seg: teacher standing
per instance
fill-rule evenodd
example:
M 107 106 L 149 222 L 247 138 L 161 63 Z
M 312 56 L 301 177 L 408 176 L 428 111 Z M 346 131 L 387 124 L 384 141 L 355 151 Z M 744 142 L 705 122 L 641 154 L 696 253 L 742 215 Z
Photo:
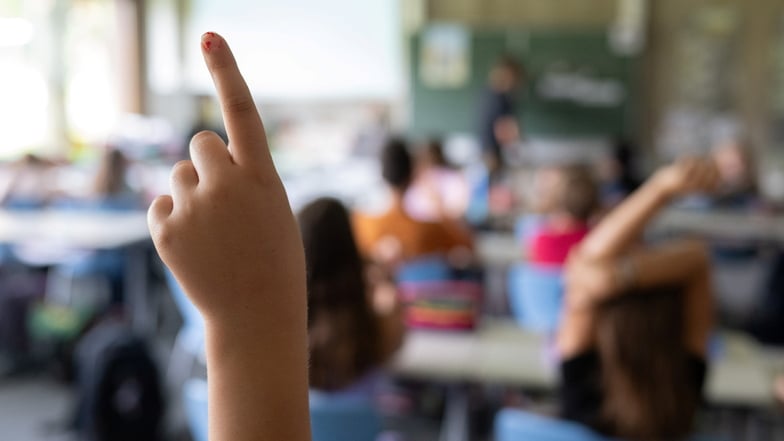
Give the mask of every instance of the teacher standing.
M 520 139 L 520 132 L 517 120 L 517 105 L 514 94 L 524 81 L 524 68 L 517 60 L 509 56 L 503 56 L 496 63 L 490 71 L 488 86 L 483 92 L 480 105 L 480 122 L 479 133 L 484 159 L 491 177 L 497 176 L 506 166 L 502 151 L 504 146 Z

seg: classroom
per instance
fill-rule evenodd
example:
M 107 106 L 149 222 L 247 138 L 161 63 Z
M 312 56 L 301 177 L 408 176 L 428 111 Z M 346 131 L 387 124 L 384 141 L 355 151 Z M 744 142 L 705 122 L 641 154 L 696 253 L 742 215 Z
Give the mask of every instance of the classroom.
M 0 382 L 0 439 L 12 441 L 687 441 L 784 441 L 784 2 L 777 0 L 221 0 L 0 0 Z

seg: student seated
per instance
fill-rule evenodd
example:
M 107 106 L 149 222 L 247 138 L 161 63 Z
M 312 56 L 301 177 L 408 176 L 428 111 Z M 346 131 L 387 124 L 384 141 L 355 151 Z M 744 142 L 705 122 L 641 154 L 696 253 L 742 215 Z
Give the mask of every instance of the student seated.
M 700 404 L 706 375 L 706 347 L 714 319 L 708 253 L 703 245 L 695 242 L 673 242 L 655 246 L 637 247 L 646 226 L 657 213 L 675 198 L 693 192 L 715 190 L 718 175 L 712 162 L 699 159 L 679 161 L 662 169 L 599 223 L 571 255 L 566 268 L 566 305 L 557 340 L 557 347 L 563 360 L 560 368 L 562 416 L 589 426 L 607 435 L 624 439 L 647 440 L 673 440 L 686 438 L 691 432 L 696 412 Z
M 711 201 L 711 208 L 746 210 L 758 208 L 760 201 L 760 196 L 758 190 L 756 167 L 751 151 L 742 141 L 736 138 L 729 138 L 716 143 L 712 150 L 712 156 L 717 165 L 720 181 L 720 185 L 716 195 Z
M 462 172 L 449 164 L 444 154 L 441 139 L 431 139 L 422 145 L 418 154 L 415 179 L 405 196 L 405 208 L 415 219 L 424 221 L 437 222 L 443 219 L 460 219 L 464 216 L 468 206 L 469 194 L 468 182 Z
M 527 260 L 533 264 L 561 266 L 565 263 L 571 249 L 582 241 L 589 231 L 589 223 L 595 212 L 598 205 L 598 188 L 589 170 L 581 166 L 553 167 L 541 172 L 549 176 L 541 180 L 548 181 L 547 188 L 542 189 L 549 194 L 541 196 L 548 201 L 543 201 L 544 216 L 535 232 L 527 238 Z
M 405 209 L 404 197 L 412 181 L 413 173 L 412 159 L 404 142 L 399 139 L 390 139 L 381 153 L 382 175 L 390 190 L 392 197 L 391 205 L 385 214 L 378 216 L 356 214 L 353 219 L 355 234 L 360 251 L 367 257 L 374 257 L 379 253 L 381 248 L 398 248 L 393 252 L 405 261 L 428 255 L 446 255 L 454 250 L 472 247 L 471 235 L 454 220 L 442 219 L 437 222 L 427 222 L 414 220 Z
M 0 206 L 7 209 L 37 209 L 45 207 L 50 201 L 54 193 L 51 183 L 55 166 L 53 162 L 33 154 L 26 154 L 10 166 L 8 178 L 4 188 L 0 192 Z
M 640 183 L 636 169 L 634 156 L 636 149 L 630 140 L 623 138 L 617 138 L 612 150 L 597 163 L 597 167 L 601 203 L 604 208 L 610 208 L 615 206 L 639 187 Z
M 129 166 L 128 158 L 119 150 L 115 148 L 110 148 L 104 153 L 94 179 L 91 198 L 95 207 L 100 209 L 115 210 L 129 210 L 138 208 L 142 205 L 140 195 L 128 185 L 127 177 Z
M 353 236 L 348 213 L 338 200 L 323 198 L 309 204 L 301 210 L 298 216 L 300 230 L 304 246 L 307 272 L 307 298 L 310 375 L 310 388 L 324 392 L 354 396 L 371 400 L 377 391 L 382 366 L 401 345 L 404 330 L 400 308 L 397 303 L 396 290 L 391 281 L 387 281 L 366 273 Z

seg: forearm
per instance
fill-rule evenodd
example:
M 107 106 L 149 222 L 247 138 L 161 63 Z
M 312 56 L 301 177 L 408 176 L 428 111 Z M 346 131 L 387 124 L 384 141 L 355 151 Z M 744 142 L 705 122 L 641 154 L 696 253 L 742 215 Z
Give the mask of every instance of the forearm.
M 705 246 L 695 241 L 679 241 L 648 249 L 632 254 L 627 258 L 628 262 L 619 261 L 618 265 L 628 264 L 633 272 L 630 282 L 633 288 L 646 288 L 671 285 L 683 286 L 690 284 L 692 280 L 703 277 L 709 267 L 709 257 Z
M 670 198 L 668 194 L 660 188 L 655 179 L 651 179 L 637 191 L 611 212 L 593 229 L 580 246 L 580 252 L 585 258 L 599 260 L 615 258 L 627 252 L 630 247 L 637 243 L 649 221 L 669 202 Z
M 207 352 L 209 397 L 209 439 L 213 441 L 310 440 L 308 404 L 307 349 L 306 327 L 303 319 L 303 325 L 292 331 L 290 326 L 276 329 L 265 324 L 244 326 L 239 323 L 219 324 L 207 323 Z

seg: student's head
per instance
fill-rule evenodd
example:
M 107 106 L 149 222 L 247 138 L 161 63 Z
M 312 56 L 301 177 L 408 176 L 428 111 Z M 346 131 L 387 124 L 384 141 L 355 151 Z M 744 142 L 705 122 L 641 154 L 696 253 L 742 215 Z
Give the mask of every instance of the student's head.
M 100 196 L 111 196 L 118 195 L 127 189 L 126 174 L 128 166 L 128 161 L 124 154 L 119 150 L 115 148 L 110 148 L 104 153 L 95 178 L 95 193 Z
M 385 182 L 395 191 L 399 193 L 405 192 L 411 183 L 413 175 L 413 165 L 410 153 L 404 140 L 400 138 L 391 138 L 386 143 L 381 153 L 381 162 L 382 176 Z
M 600 306 L 597 322 L 597 347 L 603 374 L 602 382 L 605 399 L 601 411 L 603 428 L 618 438 L 648 440 L 672 440 L 685 438 L 691 431 L 699 400 L 687 362 L 687 351 L 684 346 L 685 325 L 682 287 L 661 287 L 660 288 L 620 295 Z
M 564 215 L 581 222 L 588 222 L 595 212 L 598 205 L 598 191 L 596 182 L 589 168 L 581 165 L 569 165 L 565 166 L 546 167 L 538 171 L 537 181 L 537 191 L 541 193 L 537 196 L 539 209 L 546 214 L 559 215 Z
M 420 145 L 418 158 L 420 165 L 424 168 L 436 167 L 441 168 L 450 168 L 451 166 L 444 153 L 443 148 L 443 144 L 440 138 L 432 138 L 427 140 Z
M 746 147 L 745 143 L 736 138 L 728 138 L 720 141 L 715 144 L 712 150 L 712 155 L 716 163 L 722 184 L 725 189 L 729 191 L 743 191 L 754 190 L 756 187 L 756 173 L 754 161 L 750 149 Z
M 516 60 L 513 56 L 508 55 L 504 55 L 497 60 L 490 73 L 490 84 L 493 89 L 500 92 L 510 92 L 517 88 L 523 82 L 525 73 L 523 65 Z
M 311 387 L 327 390 L 336 390 L 349 385 L 378 363 L 378 338 L 379 332 L 366 296 L 366 283 L 362 261 L 353 236 L 348 212 L 340 202 L 334 199 L 322 198 L 307 205 L 299 212 L 298 219 L 305 252 L 307 275 L 308 319 L 310 354 L 310 381 Z

